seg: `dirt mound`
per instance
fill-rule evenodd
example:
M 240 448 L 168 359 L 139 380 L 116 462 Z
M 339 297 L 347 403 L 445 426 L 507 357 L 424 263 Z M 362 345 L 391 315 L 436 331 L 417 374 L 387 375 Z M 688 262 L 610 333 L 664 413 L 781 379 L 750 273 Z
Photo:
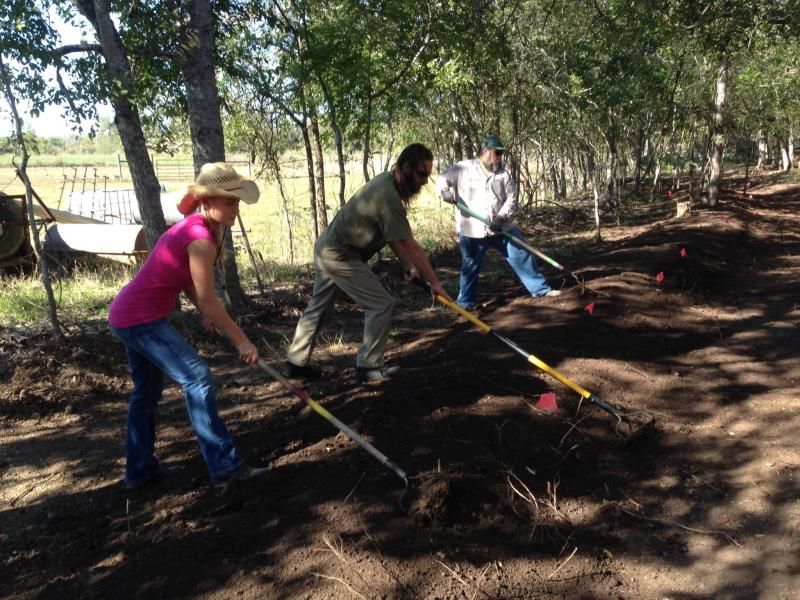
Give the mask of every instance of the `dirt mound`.
M 471 525 L 484 525 L 496 521 L 504 512 L 502 508 L 506 503 L 505 498 L 492 488 L 491 483 L 476 475 L 443 473 L 420 476 L 414 480 L 416 494 L 412 491 L 413 502 L 407 512 L 418 525 L 425 526 L 431 525 L 441 527 Z

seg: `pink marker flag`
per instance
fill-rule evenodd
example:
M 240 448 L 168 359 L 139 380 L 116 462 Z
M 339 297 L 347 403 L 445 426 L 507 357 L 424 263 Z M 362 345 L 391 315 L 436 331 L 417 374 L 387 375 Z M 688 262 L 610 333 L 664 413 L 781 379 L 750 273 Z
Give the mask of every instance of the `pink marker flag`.
M 758 214 L 758 212 L 757 211 L 753 211 L 751 212 L 752 216 L 757 216 Z
M 664 281 L 665 277 L 664 273 L 663 272 L 659 272 L 656 276 L 656 281 L 660 283 Z
M 748 200 L 752 201 L 753 200 L 753 196 L 752 194 L 748 194 Z
M 670 198 L 672 198 L 672 190 L 668 190 L 667 192 L 667 196 Z
M 595 304 L 592 302 L 584 307 L 584 310 L 590 314 L 593 314 L 593 312 Z
M 554 411 L 558 410 L 557 399 L 556 393 L 549 392 L 541 394 L 539 401 L 536 403 L 535 408 L 540 409 L 538 410 Z
M 687 256 L 687 252 L 685 248 L 682 248 L 680 252 L 680 256 L 685 258 Z

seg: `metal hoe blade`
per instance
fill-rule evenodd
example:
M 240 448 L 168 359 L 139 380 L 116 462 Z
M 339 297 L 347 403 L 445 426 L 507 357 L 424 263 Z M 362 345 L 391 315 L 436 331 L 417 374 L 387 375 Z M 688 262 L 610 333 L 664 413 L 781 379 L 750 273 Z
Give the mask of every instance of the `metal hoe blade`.
M 629 413 L 625 413 L 611 405 L 595 394 L 587 390 L 525 350 L 505 336 L 493 330 L 491 326 L 482 321 L 472 313 L 441 296 L 435 296 L 441 303 L 457 312 L 484 331 L 492 335 L 536 367 L 553 377 L 616 419 L 614 430 L 619 437 L 627 440 L 638 435 L 645 429 L 654 424 L 654 418 L 646 411 L 640 411 Z M 635 425 L 634 417 L 642 414 L 645 418 L 645 422 L 634 429 Z M 622 423 L 628 424 L 630 430 L 628 433 L 622 432 Z M 421 283 L 422 287 L 428 288 L 427 284 Z

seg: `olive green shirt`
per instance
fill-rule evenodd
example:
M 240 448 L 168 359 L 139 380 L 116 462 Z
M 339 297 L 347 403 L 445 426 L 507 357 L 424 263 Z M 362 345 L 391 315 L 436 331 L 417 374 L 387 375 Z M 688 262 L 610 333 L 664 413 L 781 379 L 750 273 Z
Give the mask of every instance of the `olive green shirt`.
M 320 236 L 315 247 L 317 254 L 326 259 L 343 261 L 356 260 L 367 261 L 389 242 L 413 238 L 405 207 L 395 186 L 392 173 L 387 171 L 375 177 L 357 191 L 336 215 L 333 220 Z

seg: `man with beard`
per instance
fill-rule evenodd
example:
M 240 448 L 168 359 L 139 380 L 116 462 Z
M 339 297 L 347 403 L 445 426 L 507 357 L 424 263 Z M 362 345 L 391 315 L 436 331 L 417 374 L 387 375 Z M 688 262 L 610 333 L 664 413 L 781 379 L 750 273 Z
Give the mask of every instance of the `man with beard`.
M 491 135 L 482 140 L 480 153 L 477 159 L 462 161 L 452 166 L 437 178 L 436 186 L 445 201 L 455 205 L 459 200 L 476 214 L 483 215 L 490 226 L 456 209 L 455 217 L 462 258 L 459 294 L 456 303 L 469 311 L 475 307 L 477 299 L 477 285 L 484 256 L 489 248 L 494 248 L 504 256 L 531 296 L 558 296 L 560 292 L 552 289 L 538 270 L 532 254 L 513 244 L 502 232 L 506 232 L 524 241 L 524 236 L 513 224 L 517 211 L 516 185 L 511 175 L 503 167 L 502 158 L 505 148 L 497 136 Z
M 403 150 L 391 171 L 380 174 L 358 190 L 338 213 L 316 242 L 314 255 L 316 270 L 312 297 L 298 323 L 281 372 L 285 377 L 306 378 L 315 376 L 317 372 L 309 363 L 316 337 L 340 290 L 365 310 L 363 342 L 356 355 L 356 378 L 360 383 L 385 381 L 400 371 L 397 366 L 387 367 L 384 363 L 384 352 L 387 344 L 394 300 L 367 265 L 367 261 L 387 244 L 402 263 L 407 282 L 421 277 L 429 283 L 433 299 L 438 295 L 450 299 L 437 278 L 424 251 L 414 239 L 407 217 L 407 211 L 412 199 L 427 182 L 432 170 L 433 154 L 423 144 L 411 144 Z

